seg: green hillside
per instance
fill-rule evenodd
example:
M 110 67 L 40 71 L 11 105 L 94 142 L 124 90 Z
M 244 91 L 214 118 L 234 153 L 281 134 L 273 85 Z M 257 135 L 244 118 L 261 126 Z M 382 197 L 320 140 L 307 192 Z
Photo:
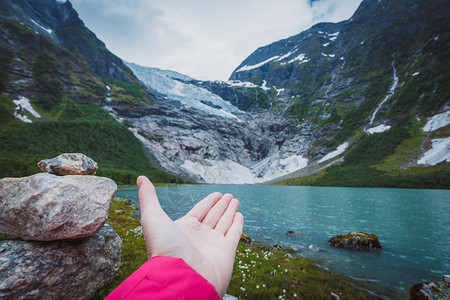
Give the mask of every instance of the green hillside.
M 106 84 L 110 86 L 114 104 L 123 107 L 130 107 L 134 105 L 149 106 L 152 98 L 136 79 L 126 82 L 116 78 L 107 78 L 91 71 L 85 57 L 77 53 L 72 53 L 57 43 L 31 30 L 20 22 L 0 18 L 1 37 L 0 45 L 0 177 L 18 177 L 30 175 L 41 171 L 35 164 L 41 160 L 54 157 L 64 152 L 81 152 L 95 160 L 99 166 L 98 175 L 112 178 L 119 184 L 135 184 L 136 177 L 142 174 L 147 175 L 152 181 L 161 183 L 170 182 L 180 183 L 184 181 L 155 167 L 146 155 L 142 144 L 124 125 L 119 123 L 107 112 L 101 108 L 105 103 L 107 92 Z M 24 109 L 20 111 L 33 123 L 23 123 L 13 116 L 17 106 L 12 102 L 21 96 L 30 99 L 32 106 L 43 118 L 37 118 Z M 131 73 L 124 65 L 124 73 Z M 14 41 L 13 47 L 9 41 Z
M 46 116 L 47 120 L 30 123 L 24 123 L 12 117 L 12 99 L 7 97 L 1 97 L 0 120 L 1 120 L 0 137 L 0 177 L 17 177 L 30 175 L 41 171 L 35 164 L 42 159 L 51 158 L 65 152 L 81 152 L 94 159 L 99 165 L 98 175 L 112 178 L 119 184 L 135 184 L 136 177 L 142 174 L 147 175 L 153 182 L 184 182 L 174 176 L 158 169 L 146 157 L 143 146 L 125 126 L 119 123 L 106 112 L 95 104 L 81 105 L 68 97 L 64 97 L 64 101 L 54 108 L 52 113 L 46 113 L 41 107 L 40 111 Z

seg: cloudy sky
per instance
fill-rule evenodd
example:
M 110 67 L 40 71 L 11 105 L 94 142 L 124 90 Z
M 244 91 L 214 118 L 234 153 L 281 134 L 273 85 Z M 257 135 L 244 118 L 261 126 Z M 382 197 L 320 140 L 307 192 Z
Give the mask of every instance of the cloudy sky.
M 146 66 L 172 70 L 203 80 L 227 80 L 235 68 L 257 48 L 299 33 L 319 22 L 336 22 L 350 18 L 362 0 L 70 0 L 84 22 L 106 45 L 109 50 L 124 60 Z

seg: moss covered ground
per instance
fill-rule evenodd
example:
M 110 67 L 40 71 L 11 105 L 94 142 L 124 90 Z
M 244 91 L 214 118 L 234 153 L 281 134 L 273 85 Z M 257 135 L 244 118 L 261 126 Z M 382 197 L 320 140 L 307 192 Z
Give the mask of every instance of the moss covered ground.
M 377 297 L 370 294 L 361 287 L 361 283 L 349 279 L 343 276 L 320 269 L 313 261 L 298 256 L 287 250 L 277 250 L 261 245 L 251 245 L 240 243 L 237 250 L 233 274 L 227 293 L 243 299 L 332 299 L 332 293 L 343 299 L 377 299 Z M 123 243 L 120 268 L 113 280 L 106 286 L 97 292 L 94 299 L 102 299 L 138 268 L 147 260 L 146 248 L 139 221 L 133 217 L 137 209 L 127 200 L 116 198 L 112 204 L 107 223 L 113 227 L 122 239 Z

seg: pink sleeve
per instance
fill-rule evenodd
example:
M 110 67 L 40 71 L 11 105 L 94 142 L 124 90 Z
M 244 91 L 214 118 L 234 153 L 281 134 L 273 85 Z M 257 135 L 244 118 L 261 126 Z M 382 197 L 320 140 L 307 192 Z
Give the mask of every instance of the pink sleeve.
M 197 300 L 203 299 L 221 300 L 215 289 L 208 281 L 188 265 L 182 259 L 178 258 L 163 256 L 157 256 L 150 259 L 123 282 L 110 294 L 104 300 L 127 299 L 153 299 L 151 300 L 170 299 Z

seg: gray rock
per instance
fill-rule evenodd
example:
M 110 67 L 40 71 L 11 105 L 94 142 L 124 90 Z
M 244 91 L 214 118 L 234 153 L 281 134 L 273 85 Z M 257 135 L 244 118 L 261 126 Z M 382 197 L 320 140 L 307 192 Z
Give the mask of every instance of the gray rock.
M 443 275 L 443 282 L 448 283 L 450 283 L 450 275 Z
M 295 237 L 304 237 L 305 235 L 304 233 L 300 233 L 293 231 L 289 230 L 284 233 L 288 236 Z
M 450 299 L 450 287 L 448 283 L 442 282 L 421 282 L 413 285 L 409 288 L 410 300 L 422 300 L 426 299 L 441 300 L 446 300 Z
M 28 177 L 20 178 L 6 178 L 0 179 L 0 233 L 15 235 L 27 240 L 48 241 L 52 240 L 75 239 L 90 236 L 98 232 L 106 221 L 111 202 L 117 189 L 115 182 L 110 179 L 102 177 L 77 175 L 57 176 L 46 173 L 40 173 Z
M 17 239 L 0 241 L 0 299 L 90 299 L 96 291 L 105 285 L 112 279 L 119 268 L 122 242 L 119 236 L 109 225 L 105 225 L 95 236 L 73 241 L 47 242 L 33 242 Z
M 51 173 L 57 175 L 95 175 L 98 168 L 97 163 L 93 160 L 85 155 L 81 153 L 64 153 L 51 159 L 42 160 L 37 164 L 40 169 L 45 172 Z

